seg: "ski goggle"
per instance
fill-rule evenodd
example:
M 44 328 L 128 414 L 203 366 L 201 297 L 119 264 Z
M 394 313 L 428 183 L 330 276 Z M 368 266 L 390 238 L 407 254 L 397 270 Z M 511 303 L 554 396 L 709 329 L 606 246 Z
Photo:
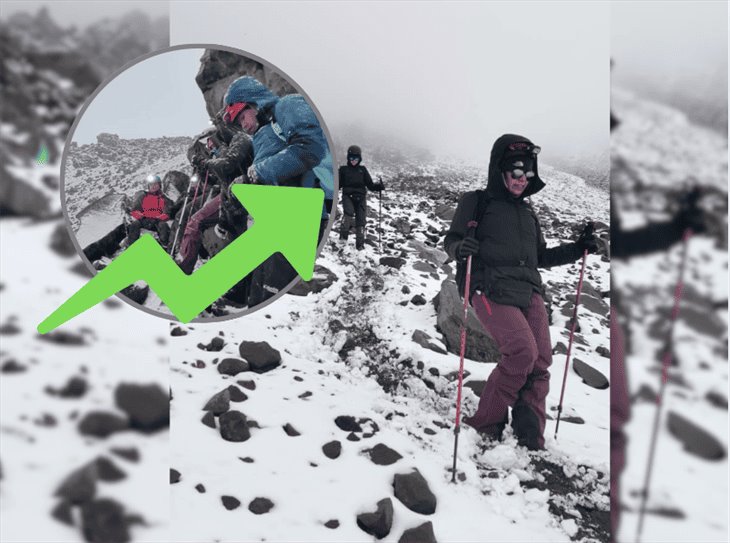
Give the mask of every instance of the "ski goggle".
M 524 175 L 528 180 L 536 175 L 534 171 L 527 171 L 517 168 L 508 171 L 513 179 L 519 179 Z
M 349 162 L 350 161 L 359 161 L 361 160 L 361 156 L 359 155 L 350 154 L 347 157 Z
M 517 152 L 528 154 L 535 156 L 540 153 L 541 147 L 535 145 L 527 142 L 515 142 L 508 145 L 508 151 Z
M 226 106 L 225 112 L 223 116 L 223 121 L 230 124 L 233 123 L 236 118 L 239 114 L 248 104 L 244 102 L 239 102 Z

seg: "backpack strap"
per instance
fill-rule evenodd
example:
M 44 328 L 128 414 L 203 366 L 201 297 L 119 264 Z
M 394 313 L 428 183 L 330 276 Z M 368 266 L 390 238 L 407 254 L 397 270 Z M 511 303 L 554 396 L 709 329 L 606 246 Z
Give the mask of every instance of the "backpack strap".
M 489 198 L 486 190 L 477 190 L 477 204 L 475 207 L 474 214 L 471 220 L 467 224 L 467 237 L 473 237 L 480 221 L 486 210 L 486 207 L 489 201 Z

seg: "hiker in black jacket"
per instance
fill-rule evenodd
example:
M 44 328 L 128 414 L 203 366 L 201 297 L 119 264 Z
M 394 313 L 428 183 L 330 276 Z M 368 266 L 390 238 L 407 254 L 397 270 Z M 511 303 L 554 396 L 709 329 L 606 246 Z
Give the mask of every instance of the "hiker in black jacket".
M 342 190 L 342 199 L 344 215 L 341 225 L 340 240 L 347 240 L 354 219 L 356 230 L 356 248 L 361 251 L 364 247 L 366 219 L 366 194 L 368 190 L 380 192 L 384 189 L 384 185 L 374 183 L 366 167 L 361 165 L 362 157 L 360 146 L 353 145 L 348 148 L 347 157 L 347 165 L 339 167 L 339 183 Z
M 482 392 L 477 412 L 471 417 L 464 417 L 465 422 L 491 438 L 500 439 L 508 418 L 508 408 L 512 407 L 512 426 L 520 444 L 532 449 L 544 448 L 545 401 L 549 388 L 549 369 L 552 359 L 552 348 L 539 268 L 568 264 L 580 258 L 585 250 L 596 252 L 599 244 L 588 228 L 577 242 L 547 249 L 536 214 L 525 198 L 539 192 L 545 185 L 538 175 L 537 156 L 540 149 L 525 137 L 508 134 L 497 139 L 492 149 L 486 190 L 467 193 L 461 198 L 445 240 L 446 251 L 453 259 L 462 260 L 472 255 L 472 278 L 469 299 L 482 325 L 497 344 L 502 356 L 496 368 L 492 371 Z M 483 212 L 480 217 L 475 217 L 478 206 Z

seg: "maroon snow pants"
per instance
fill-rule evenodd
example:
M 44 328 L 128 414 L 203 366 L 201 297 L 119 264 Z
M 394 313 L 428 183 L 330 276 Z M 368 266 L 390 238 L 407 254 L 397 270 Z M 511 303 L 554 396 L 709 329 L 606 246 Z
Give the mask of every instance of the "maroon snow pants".
M 179 253 L 181 257 L 180 267 L 185 274 L 191 274 L 193 270 L 198 257 L 203 229 L 218 222 L 218 215 L 221 205 L 221 195 L 219 194 L 208 202 L 200 209 L 188 220 L 181 243 Z
M 620 479 L 625 463 L 626 436 L 624 430 L 624 426 L 630 417 L 630 402 L 627 379 L 625 371 L 625 346 L 623 332 L 616 319 L 615 312 L 612 307 L 610 319 L 610 330 L 611 334 L 610 343 L 611 348 L 610 357 L 610 399 L 611 403 L 610 420 L 610 477 L 611 481 L 610 496 L 611 518 L 611 541 L 616 542 L 620 516 Z
M 545 409 L 546 397 L 549 390 L 549 367 L 552 361 L 552 350 L 547 313 L 542 296 L 533 292 L 529 307 L 525 309 L 493 302 L 480 292 L 476 292 L 472 297 L 471 303 L 481 324 L 495 341 L 501 354 L 501 359 L 490 375 L 482 391 L 477 411 L 472 417 L 467 417 L 464 421 L 479 431 L 500 438 L 508 418 L 508 409 L 512 407 L 512 426 L 520 444 L 535 449 L 544 447 Z

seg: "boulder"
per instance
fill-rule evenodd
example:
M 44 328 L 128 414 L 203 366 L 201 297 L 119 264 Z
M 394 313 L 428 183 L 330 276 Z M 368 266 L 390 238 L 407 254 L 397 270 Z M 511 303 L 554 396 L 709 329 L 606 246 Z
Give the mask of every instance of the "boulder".
M 115 390 L 115 400 L 117 407 L 127 414 L 132 428 L 146 432 L 152 432 L 169 428 L 169 395 L 156 383 L 146 385 L 121 383 Z
M 431 341 L 432 338 L 426 333 L 420 330 L 415 330 L 412 335 L 411 339 L 416 343 L 421 346 L 427 349 L 431 350 L 440 354 L 446 354 L 446 350 L 445 350 L 437 344 Z
M 277 367 L 281 364 L 281 355 L 279 351 L 273 348 L 267 342 L 257 342 L 243 341 L 239 346 L 239 352 L 241 357 L 245 359 L 248 363 L 250 370 L 257 373 L 265 373 Z
M 396 474 L 393 481 L 394 494 L 407 508 L 417 513 L 428 515 L 433 514 L 436 509 L 437 501 L 435 496 L 430 489 L 427 482 L 416 468 L 412 472 L 405 474 Z
M 381 539 L 387 536 L 390 532 L 393 520 L 393 505 L 390 498 L 386 498 L 379 501 L 376 506 L 376 511 L 368 513 L 364 513 L 357 515 L 357 525 L 365 532 L 376 537 L 377 539 Z
M 243 413 L 234 410 L 230 410 L 221 415 L 219 419 L 221 437 L 225 440 L 233 442 L 241 442 L 250 439 L 250 432 L 246 417 Z
M 417 527 L 405 530 L 399 539 L 397 543 L 437 543 L 433 529 L 433 524 L 429 521 Z
M 363 450 L 375 465 L 391 465 L 403 458 L 398 452 L 381 443 L 379 443 L 372 448 Z

